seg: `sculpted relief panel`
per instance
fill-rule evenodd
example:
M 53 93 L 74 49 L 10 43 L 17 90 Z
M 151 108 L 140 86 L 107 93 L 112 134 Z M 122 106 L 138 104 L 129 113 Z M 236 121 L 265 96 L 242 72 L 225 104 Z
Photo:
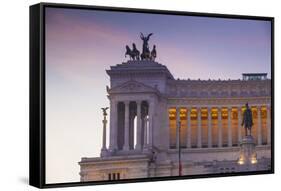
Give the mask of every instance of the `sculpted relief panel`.
M 115 94 L 122 93 L 120 94 L 129 93 L 154 93 L 159 94 L 157 87 L 154 87 L 154 88 L 139 82 L 132 80 L 127 82 L 126 82 L 118 86 L 111 88 L 107 88 L 107 92 L 110 94 Z

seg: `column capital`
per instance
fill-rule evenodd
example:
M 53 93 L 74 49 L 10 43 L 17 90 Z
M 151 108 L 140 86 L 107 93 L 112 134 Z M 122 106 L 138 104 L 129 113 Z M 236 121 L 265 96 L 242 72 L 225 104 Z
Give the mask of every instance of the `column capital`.
M 126 105 L 129 105 L 130 101 L 128 100 L 126 100 L 122 102 Z
M 240 112 L 242 111 L 242 107 L 237 107 L 237 111 Z
M 155 101 L 150 99 L 150 100 L 147 101 L 149 105 L 153 105 L 155 102 Z M 175 105 L 175 107 L 176 107 L 176 106 Z
M 111 99 L 110 101 L 110 105 L 113 106 L 118 106 L 116 105 L 120 102 L 119 101 L 115 99 Z
M 140 105 L 142 102 L 142 100 L 136 100 L 135 103 L 136 101 L 137 105 Z

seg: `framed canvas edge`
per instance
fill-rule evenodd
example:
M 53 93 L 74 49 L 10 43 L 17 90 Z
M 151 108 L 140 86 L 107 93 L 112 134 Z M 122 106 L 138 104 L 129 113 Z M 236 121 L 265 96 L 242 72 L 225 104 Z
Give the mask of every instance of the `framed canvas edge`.
M 111 184 L 128 183 L 143 182 L 160 181 L 177 180 L 203 178 L 212 178 L 253 175 L 273 174 L 275 167 L 274 152 L 275 154 L 274 139 L 274 86 L 274 21 L 274 17 L 262 16 L 238 15 L 228 14 L 208 13 L 166 10 L 146 9 L 134 8 L 84 5 L 53 3 L 41 3 L 30 6 L 30 83 L 30 105 L 29 150 L 29 184 L 36 187 L 41 188 L 69 187 L 74 186 L 102 185 Z M 136 179 L 127 179 L 112 181 L 99 181 L 77 182 L 55 183 L 46 183 L 45 142 L 45 7 L 61 8 L 80 9 L 97 10 L 123 12 L 142 13 L 173 15 L 193 16 L 222 18 L 239 19 L 258 20 L 271 21 L 271 105 L 272 109 L 271 114 L 271 169 L 266 171 L 238 172 L 233 173 L 217 174 L 188 175 L 184 176 L 155 177 Z M 35 15 L 37 17 L 36 24 L 32 19 Z M 31 33 L 35 31 L 36 35 Z
M 30 53 L 29 58 L 29 62 L 30 66 L 29 71 L 29 102 L 30 100 L 29 109 L 29 184 L 39 188 L 43 188 L 44 182 L 43 178 L 44 172 L 44 151 L 43 153 L 44 145 L 44 130 L 42 127 L 42 118 L 43 102 L 42 97 L 43 81 L 42 77 L 43 71 L 42 69 L 43 65 L 42 50 L 43 46 L 42 39 L 42 25 L 43 27 L 42 18 L 42 4 L 36 4 L 29 7 L 29 29 L 30 27 L 29 36 L 29 49 Z

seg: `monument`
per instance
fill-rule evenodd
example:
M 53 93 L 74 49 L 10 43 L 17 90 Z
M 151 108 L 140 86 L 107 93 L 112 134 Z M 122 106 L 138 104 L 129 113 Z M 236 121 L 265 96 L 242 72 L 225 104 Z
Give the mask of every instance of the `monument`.
M 251 134 L 251 130 L 253 125 L 253 119 L 252 112 L 247 102 L 245 105 L 246 108 L 243 114 L 242 126 L 244 125 L 245 132 L 245 136 L 242 140 L 240 144 L 240 155 L 238 160 L 238 164 L 243 166 L 245 168 L 241 168 L 241 171 L 246 170 L 255 170 L 255 166 L 253 165 L 257 164 L 257 156 L 255 147 L 256 147 L 254 139 Z
M 111 66 L 106 72 L 110 79 L 110 85 L 106 87 L 110 106 L 103 109 L 103 137 L 100 157 L 82 157 L 79 163 L 81 181 L 96 181 L 158 177 L 167 177 L 172 176 L 243 172 L 241 171 L 267 170 L 271 169 L 271 80 L 267 78 L 258 78 L 256 73 L 254 78 L 246 78 L 235 80 L 203 80 L 175 79 L 167 66 L 157 62 L 156 44 L 149 48 L 152 32 L 145 36 L 142 32 L 139 37 L 142 41 L 142 51 L 138 50 L 136 44 L 132 42 L 132 47 L 126 46 L 125 55 L 130 57 L 125 62 Z M 242 125 L 245 129 L 245 136 L 243 136 Z M 107 119 L 107 109 L 109 109 L 109 119 Z M 242 76 L 252 76 L 250 73 Z M 108 133 L 108 143 L 105 141 Z

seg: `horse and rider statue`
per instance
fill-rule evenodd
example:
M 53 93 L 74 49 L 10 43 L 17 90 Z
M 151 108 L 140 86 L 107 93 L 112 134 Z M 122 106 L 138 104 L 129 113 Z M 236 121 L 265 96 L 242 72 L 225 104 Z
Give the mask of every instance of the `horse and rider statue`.
M 135 43 L 132 44 L 132 49 L 127 45 L 126 44 L 126 49 L 125 58 L 128 55 L 130 58 L 130 60 L 150 60 L 155 61 L 156 56 L 157 58 L 156 45 L 154 45 L 152 51 L 149 50 L 149 47 L 148 42 L 150 38 L 153 34 L 153 33 L 148 34 L 150 35 L 144 36 L 142 32 L 140 36 L 140 37 L 143 42 L 142 51 L 141 55 L 140 52 L 136 47 Z

